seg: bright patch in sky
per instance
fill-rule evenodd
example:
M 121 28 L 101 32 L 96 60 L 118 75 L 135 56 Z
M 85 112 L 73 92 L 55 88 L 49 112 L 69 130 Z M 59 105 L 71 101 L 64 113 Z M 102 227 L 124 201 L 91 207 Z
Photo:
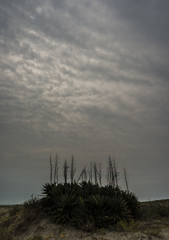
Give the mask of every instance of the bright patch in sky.
M 41 7 L 37 7 L 36 10 L 40 15 L 42 11 Z

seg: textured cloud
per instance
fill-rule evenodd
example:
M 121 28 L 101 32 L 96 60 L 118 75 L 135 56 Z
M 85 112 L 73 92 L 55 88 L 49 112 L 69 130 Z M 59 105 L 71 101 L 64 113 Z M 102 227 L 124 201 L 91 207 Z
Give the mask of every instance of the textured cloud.
M 46 180 L 46 163 L 50 153 L 59 152 L 63 159 L 70 157 L 73 152 L 80 165 L 96 159 L 105 165 L 109 154 L 114 154 L 117 159 L 120 168 L 124 165 L 128 168 L 132 178 L 131 189 L 137 191 L 134 181 L 139 185 L 142 178 L 149 183 L 149 187 L 155 180 L 161 164 L 163 171 L 168 167 L 169 115 L 169 85 L 168 50 L 169 46 L 168 23 L 168 2 L 150 1 L 118 1 L 100 0 L 86 1 L 72 0 L 22 1 L 18 0 L 12 1 L 0 1 L 0 52 L 1 56 L 0 67 L 0 146 L 3 182 L 11 174 L 19 183 L 26 175 L 25 180 L 31 189 L 31 177 L 37 174 L 39 179 L 38 186 Z M 160 184 L 162 172 L 156 181 Z M 157 188 L 154 184 L 151 196 Z M 146 197 L 140 189 L 140 197 Z M 160 194 L 165 195 L 165 186 Z M 163 176 L 167 178 L 167 172 Z

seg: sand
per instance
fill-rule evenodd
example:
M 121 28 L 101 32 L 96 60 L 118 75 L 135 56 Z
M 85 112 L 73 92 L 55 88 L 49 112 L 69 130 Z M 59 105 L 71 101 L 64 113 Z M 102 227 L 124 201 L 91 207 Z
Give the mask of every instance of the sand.
M 43 239 L 56 240 L 62 239 L 69 240 L 76 240 L 80 239 L 89 240 L 161 240 L 159 239 L 169 240 L 169 229 L 162 229 L 159 236 L 155 236 L 142 232 L 119 232 L 111 230 L 103 229 L 98 230 L 98 231 L 93 233 L 87 232 L 80 230 L 78 230 L 71 226 L 63 226 L 55 224 L 51 221 L 49 217 L 48 217 L 43 214 L 37 215 L 39 216 L 33 217 L 28 221 L 27 222 L 26 227 L 24 224 L 24 227 L 21 225 L 17 232 L 17 233 L 14 237 L 15 240 L 27 240 L 39 235 L 43 237 Z M 7 211 L 7 208 L 2 208 L 1 207 L 0 212 L 5 211 Z M 15 223 L 13 223 L 13 226 L 15 226 Z

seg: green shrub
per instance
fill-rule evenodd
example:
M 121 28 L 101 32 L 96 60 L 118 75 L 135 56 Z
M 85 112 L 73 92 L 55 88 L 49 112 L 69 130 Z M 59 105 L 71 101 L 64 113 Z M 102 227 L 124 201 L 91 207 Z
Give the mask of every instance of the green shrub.
M 9 228 L 2 228 L 1 226 L 0 231 L 0 240 L 13 240 L 13 239 L 12 235 L 8 229 Z
M 25 218 L 26 219 L 32 221 L 42 210 L 43 212 L 43 210 L 42 206 L 43 208 L 42 201 L 44 199 L 39 199 L 36 197 L 35 197 L 32 195 L 30 200 L 24 202 L 23 207 L 23 214 Z
M 10 217 L 9 215 L 8 217 L 4 217 L 1 222 L 0 226 L 5 227 L 5 228 L 10 226 L 15 220 L 15 216 Z
M 43 240 L 42 236 L 38 235 L 36 235 L 32 238 L 26 239 L 29 240 Z
M 24 202 L 23 207 L 25 209 L 30 210 L 34 209 L 33 210 L 37 209 L 35 210 L 40 210 L 41 208 L 41 200 L 39 199 L 35 196 L 35 197 L 32 195 L 31 194 L 31 199 L 27 201 Z
M 164 203 L 166 202 L 160 203 L 162 202 L 157 201 L 155 207 L 154 208 L 155 214 L 156 212 L 157 217 L 169 217 L 169 202 Z
M 77 199 L 77 204 L 74 208 L 72 214 L 72 218 L 70 222 L 73 225 L 79 228 L 81 228 L 87 221 L 90 222 L 90 216 L 88 214 L 86 206 L 86 203 L 83 197 L 81 196 L 80 195 Z
M 18 212 L 19 214 L 20 209 L 21 211 L 21 206 L 17 205 L 12 206 L 9 210 L 9 215 L 11 216 L 15 216 Z
M 47 212 L 53 216 L 57 223 L 67 223 L 71 218 L 73 209 L 77 204 L 77 196 L 73 191 L 67 192 L 66 191 L 64 195 L 60 190 L 59 187 L 53 187 L 51 191 L 49 196 L 47 196 Z
M 51 183 L 46 183 L 45 185 L 44 183 L 42 190 L 42 194 L 49 195 L 52 189 L 52 188 L 56 186 L 57 185 L 53 183 L 49 184 Z
M 87 209 L 90 215 L 93 217 L 96 227 L 106 227 L 110 225 L 114 224 L 123 219 L 129 220 L 131 219 L 130 212 L 127 206 L 125 201 L 119 196 L 110 197 L 106 196 L 96 195 L 90 195 L 86 201 L 87 203 Z
M 131 214 L 132 218 L 136 219 L 137 218 L 139 217 L 140 209 L 140 202 L 138 201 L 138 197 L 135 196 L 135 194 L 127 191 L 121 191 L 121 194 L 120 194 L 122 197 L 126 202 Z
M 83 182 L 80 184 L 75 183 L 67 184 L 69 183 L 54 185 L 56 184 L 44 185 L 43 193 L 45 192 L 47 193 L 44 201 L 44 205 L 47 212 L 48 213 L 53 216 L 57 223 L 63 224 L 64 223 L 71 223 L 72 225 L 81 226 L 88 221 L 92 225 L 96 227 L 101 227 L 106 226 L 117 223 L 119 221 L 125 220 L 128 222 L 137 215 L 137 212 L 139 208 L 139 203 L 137 199 L 134 194 L 127 192 L 122 191 L 118 186 L 114 188 L 111 186 L 99 187 L 98 184 L 95 185 L 90 182 Z
M 87 182 L 84 181 L 79 184 L 79 188 L 81 189 L 81 195 L 85 198 L 86 198 L 91 195 L 94 194 L 94 195 L 99 194 L 101 194 L 101 189 L 98 184 L 94 184 L 89 181 Z
M 101 186 L 101 178 L 102 174 L 101 170 L 101 166 L 98 168 L 96 163 L 90 163 L 90 169 L 87 170 L 85 165 L 77 181 L 73 180 L 75 170 L 74 165 L 68 166 L 66 159 L 63 168 L 63 174 L 65 182 L 64 184 L 55 182 L 56 174 L 58 177 L 58 166 L 56 162 L 55 168 L 52 167 L 52 160 L 50 154 L 50 183 L 43 184 L 42 193 L 44 197 L 41 202 L 47 213 L 53 216 L 58 223 L 70 223 L 79 227 L 87 223 L 85 228 L 101 227 L 111 225 L 124 220 L 128 222 L 133 218 L 137 217 L 139 213 L 139 205 L 138 198 L 134 194 L 127 191 L 123 191 L 118 185 L 118 174 L 115 159 L 112 163 L 110 156 L 109 156 L 107 176 L 107 186 Z M 68 168 L 71 167 L 71 183 L 67 183 L 68 175 Z M 89 181 L 87 181 L 88 175 L 87 177 L 89 171 Z M 77 182 L 82 179 L 81 183 Z M 93 184 L 92 179 L 94 180 L 95 184 Z M 52 175 L 54 177 L 52 183 Z M 55 173 L 53 175 L 53 168 Z

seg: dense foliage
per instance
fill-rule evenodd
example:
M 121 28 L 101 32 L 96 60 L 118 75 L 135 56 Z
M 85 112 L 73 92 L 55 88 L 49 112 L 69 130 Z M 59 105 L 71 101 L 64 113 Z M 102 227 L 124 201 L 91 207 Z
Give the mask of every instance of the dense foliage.
M 59 157 L 56 153 L 55 164 L 53 168 L 51 154 L 49 159 L 50 165 L 50 182 L 43 185 L 42 193 L 44 196 L 42 203 L 45 210 L 49 214 L 54 218 L 56 222 L 61 224 L 70 223 L 70 224 L 78 227 L 82 227 L 89 230 L 93 228 L 102 227 L 107 227 L 115 224 L 120 221 L 124 221 L 128 222 L 132 219 L 137 217 L 139 213 L 139 202 L 137 197 L 133 193 L 129 192 L 126 170 L 124 168 L 124 173 L 127 191 L 123 191 L 118 185 L 118 172 L 116 166 L 116 161 L 109 156 L 108 160 L 107 177 L 107 185 L 102 187 L 102 168 L 100 163 L 99 166 L 96 162 L 90 163 L 87 170 L 87 165 L 84 167 L 78 179 L 74 180 L 75 170 L 75 166 L 74 157 L 72 156 L 70 165 L 68 164 L 66 158 L 63 167 L 64 183 L 58 183 L 58 163 Z M 70 179 L 71 183 L 67 183 L 68 177 L 68 173 L 70 173 Z M 79 183 L 80 178 L 81 182 Z
M 87 182 L 83 181 L 82 183 L 78 184 L 76 182 L 72 183 L 57 184 L 46 184 L 43 186 L 42 193 L 46 195 L 43 200 L 43 204 L 48 214 L 54 217 L 55 221 L 60 224 L 67 223 L 80 227 L 84 225 L 88 222 L 91 226 L 96 227 L 107 227 L 116 223 L 121 220 L 125 220 L 129 222 L 131 219 L 137 217 L 139 210 L 139 203 L 138 199 L 134 194 L 127 191 L 122 191 L 119 187 L 105 186 L 105 187 L 94 184 L 89 181 Z

